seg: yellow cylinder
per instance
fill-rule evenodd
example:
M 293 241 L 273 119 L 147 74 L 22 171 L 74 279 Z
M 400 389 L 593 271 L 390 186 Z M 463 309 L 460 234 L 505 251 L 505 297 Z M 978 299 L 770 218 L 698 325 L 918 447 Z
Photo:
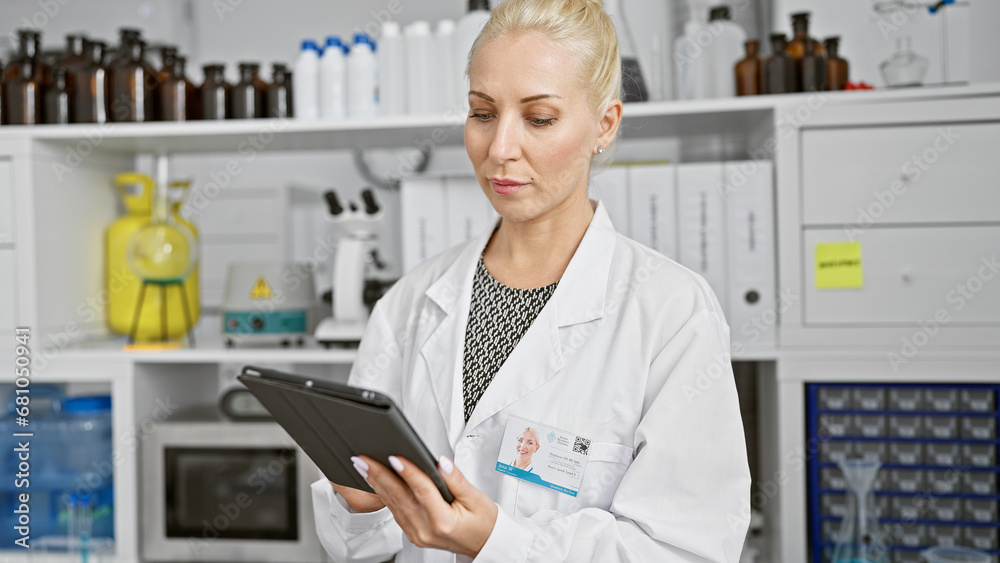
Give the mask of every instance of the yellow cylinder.
M 143 280 L 129 265 L 127 254 L 129 243 L 135 233 L 150 223 L 154 181 L 150 177 L 133 172 L 116 175 L 115 183 L 127 213 L 112 224 L 106 234 L 106 287 L 108 295 L 108 326 L 112 332 L 130 335 L 138 306 Z M 196 269 L 181 285 L 167 285 L 147 284 L 141 305 L 142 310 L 135 336 L 136 342 L 146 342 L 181 339 L 191 326 L 185 319 L 181 290 L 188 299 L 188 318 L 193 326 L 200 316 L 200 305 L 197 273 Z M 178 227 L 189 229 L 196 239 L 198 231 L 188 222 L 182 220 Z M 164 314 L 168 317 L 164 336 L 162 320 Z

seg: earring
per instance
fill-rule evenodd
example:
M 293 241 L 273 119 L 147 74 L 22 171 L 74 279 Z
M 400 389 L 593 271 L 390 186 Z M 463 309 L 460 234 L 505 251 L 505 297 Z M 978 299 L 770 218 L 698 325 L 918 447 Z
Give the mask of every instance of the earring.
M 605 147 L 603 146 L 599 146 L 597 150 L 598 154 L 603 154 L 605 151 Z

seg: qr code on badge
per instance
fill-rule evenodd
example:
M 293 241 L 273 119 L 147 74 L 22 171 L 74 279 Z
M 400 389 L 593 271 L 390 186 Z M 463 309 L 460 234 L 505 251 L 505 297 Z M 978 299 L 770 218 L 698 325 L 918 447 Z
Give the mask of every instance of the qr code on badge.
M 584 455 L 588 455 L 591 440 L 577 436 L 574 443 L 573 448 L 573 453 L 580 453 Z

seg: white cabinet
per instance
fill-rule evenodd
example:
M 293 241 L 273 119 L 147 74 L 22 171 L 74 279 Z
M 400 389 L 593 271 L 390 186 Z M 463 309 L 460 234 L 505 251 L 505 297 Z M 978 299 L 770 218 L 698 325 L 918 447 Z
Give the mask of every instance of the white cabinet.
M 805 320 L 807 325 L 891 325 L 906 324 L 916 327 L 918 322 L 934 322 L 947 325 L 1000 324 L 1000 226 L 948 227 L 872 229 L 860 238 L 862 261 L 863 286 L 859 288 L 837 289 L 816 289 L 815 251 L 817 244 L 845 241 L 844 231 L 839 229 L 808 229 L 803 236 L 805 263 Z
M 14 211 L 12 169 L 12 165 L 10 159 L 6 158 L 0 158 L 0 245 L 14 241 L 14 225 L 13 221 Z
M 0 335 L 4 334 L 8 331 L 12 331 L 15 327 L 16 312 L 15 308 L 17 304 L 15 296 L 15 277 L 14 260 L 15 258 L 13 249 L 6 249 L 0 248 Z
M 1000 220 L 1000 177 L 996 169 L 1000 123 L 942 123 L 932 125 L 857 127 L 807 130 L 802 133 L 802 162 L 803 222 L 812 225 L 848 225 L 861 229 L 876 225 L 912 223 L 950 223 Z

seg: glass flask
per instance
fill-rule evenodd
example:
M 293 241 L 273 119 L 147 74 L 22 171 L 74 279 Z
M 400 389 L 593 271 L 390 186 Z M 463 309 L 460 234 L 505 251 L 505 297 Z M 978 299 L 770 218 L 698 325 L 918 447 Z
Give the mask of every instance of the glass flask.
M 878 523 L 878 515 L 874 501 L 875 481 L 881 467 L 881 462 L 877 460 L 845 459 L 838 463 L 848 487 L 847 509 L 838 534 L 832 561 L 834 563 L 889 563 L 889 556 L 887 546 Z
M 735 65 L 736 88 L 738 96 L 756 95 L 761 94 L 761 84 L 762 62 L 758 55 L 759 43 L 755 39 L 745 42 L 746 56 Z
M 896 38 L 896 50 L 890 58 L 880 64 L 879 68 L 886 85 L 893 87 L 920 86 L 928 69 L 928 60 L 912 51 L 911 46 L 911 38 L 907 36 L 901 36 Z
M 619 53 L 621 58 L 622 74 L 623 102 L 633 102 L 648 101 L 649 95 L 638 60 L 634 41 L 619 0 L 605 0 L 604 4 L 605 10 L 614 23 L 619 46 Z
M 824 45 L 827 54 L 826 63 L 826 90 L 844 90 L 849 79 L 849 64 L 847 60 L 838 56 L 840 37 L 830 37 L 824 40 Z
M 786 37 L 782 32 L 770 35 L 772 46 L 772 56 L 766 59 L 763 64 L 762 81 L 762 93 L 767 94 L 778 94 L 795 92 L 798 83 L 796 62 L 785 52 L 786 42 Z
M 169 210 L 167 186 L 158 182 L 154 193 L 151 222 L 134 233 L 127 244 L 126 254 L 130 267 L 143 281 L 164 284 L 182 284 L 196 266 L 198 257 L 198 246 L 196 237 L 186 226 L 178 224 Z

